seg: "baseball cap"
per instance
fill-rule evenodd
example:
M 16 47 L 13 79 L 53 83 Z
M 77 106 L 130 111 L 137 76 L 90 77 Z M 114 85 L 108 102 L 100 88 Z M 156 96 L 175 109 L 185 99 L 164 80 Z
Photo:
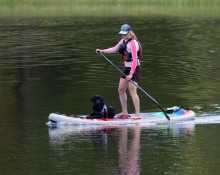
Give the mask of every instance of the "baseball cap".
M 123 24 L 121 27 L 119 34 L 126 35 L 129 31 L 130 33 L 131 29 L 130 25 L 126 24 Z

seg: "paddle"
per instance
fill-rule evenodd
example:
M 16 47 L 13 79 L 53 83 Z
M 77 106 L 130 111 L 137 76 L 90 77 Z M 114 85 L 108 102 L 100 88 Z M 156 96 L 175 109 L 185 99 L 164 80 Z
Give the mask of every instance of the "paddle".
M 146 95 L 159 107 L 164 114 L 167 119 L 170 120 L 169 116 L 167 114 L 158 102 L 145 91 L 137 84 L 133 81 L 131 80 L 129 81 L 132 83 Z M 98 53 L 106 59 L 104 60 L 106 60 L 116 69 L 123 75 L 126 76 L 124 73 L 125 72 L 123 72 L 113 63 L 103 54 L 100 52 Z

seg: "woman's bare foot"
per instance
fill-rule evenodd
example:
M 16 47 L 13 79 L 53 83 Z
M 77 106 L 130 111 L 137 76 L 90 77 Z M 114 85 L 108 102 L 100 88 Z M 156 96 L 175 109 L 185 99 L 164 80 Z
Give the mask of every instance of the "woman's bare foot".
M 130 118 L 137 119 L 141 119 L 141 117 L 139 113 L 135 113 L 135 115 Z
M 121 113 L 115 115 L 118 116 L 127 115 L 129 114 L 125 112 L 121 112 Z
M 141 119 L 141 116 L 133 116 L 130 118 L 135 119 Z

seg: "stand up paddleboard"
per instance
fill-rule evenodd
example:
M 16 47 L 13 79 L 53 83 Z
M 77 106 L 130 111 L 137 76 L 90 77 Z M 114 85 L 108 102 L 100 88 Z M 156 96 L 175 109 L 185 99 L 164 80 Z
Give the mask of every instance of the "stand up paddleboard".
M 117 116 L 116 116 L 112 119 L 105 118 L 101 119 L 87 119 L 86 116 L 88 115 L 71 115 L 56 113 L 51 113 L 49 116 L 49 120 L 48 125 L 65 124 L 86 125 L 119 125 L 132 124 L 153 123 L 165 123 L 169 122 L 165 116 L 164 118 L 164 113 L 162 112 L 147 112 L 145 113 L 141 113 L 141 117 L 142 118 L 138 119 L 131 118 L 135 115 L 133 114 L 128 115 L 132 117 L 121 118 Z M 181 121 L 194 120 L 196 114 L 191 110 L 189 110 L 181 108 L 175 108 L 177 107 L 173 108 L 170 108 L 166 111 L 168 116 L 169 116 L 170 120 L 170 122 L 176 122 Z

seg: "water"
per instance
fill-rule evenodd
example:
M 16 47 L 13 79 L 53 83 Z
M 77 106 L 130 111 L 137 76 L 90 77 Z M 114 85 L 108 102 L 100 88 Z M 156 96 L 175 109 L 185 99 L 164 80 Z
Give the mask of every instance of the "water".
M 106 104 L 114 106 L 119 113 L 120 107 L 117 92 L 117 87 L 120 74 L 100 56 L 95 53 L 95 49 L 113 46 L 121 38 L 117 34 L 121 24 L 129 20 L 122 18 L 77 18 L 0 18 L 0 29 L 0 126 L 1 139 L 0 148 L 1 154 L 0 162 L 1 174 L 184 174 L 217 174 L 220 170 L 218 165 L 220 154 L 218 135 L 220 128 L 219 121 L 220 115 L 219 82 L 219 40 L 219 19 L 155 17 L 148 18 L 133 18 L 129 19 L 142 45 L 144 53 L 141 59 L 142 69 L 142 77 L 140 86 L 144 89 L 164 107 L 179 105 L 187 107 L 193 110 L 197 113 L 196 121 L 192 123 L 185 123 L 174 125 L 103 127 L 84 127 L 62 126 L 55 128 L 48 128 L 45 124 L 50 113 L 55 111 L 78 114 L 87 114 L 91 112 L 90 96 L 101 94 L 105 99 Z M 159 111 L 158 107 L 143 94 L 139 92 L 141 103 L 141 111 Z M 121 69 L 122 63 L 117 54 L 105 55 L 114 62 Z M 133 112 L 133 106 L 129 98 L 129 112 Z

